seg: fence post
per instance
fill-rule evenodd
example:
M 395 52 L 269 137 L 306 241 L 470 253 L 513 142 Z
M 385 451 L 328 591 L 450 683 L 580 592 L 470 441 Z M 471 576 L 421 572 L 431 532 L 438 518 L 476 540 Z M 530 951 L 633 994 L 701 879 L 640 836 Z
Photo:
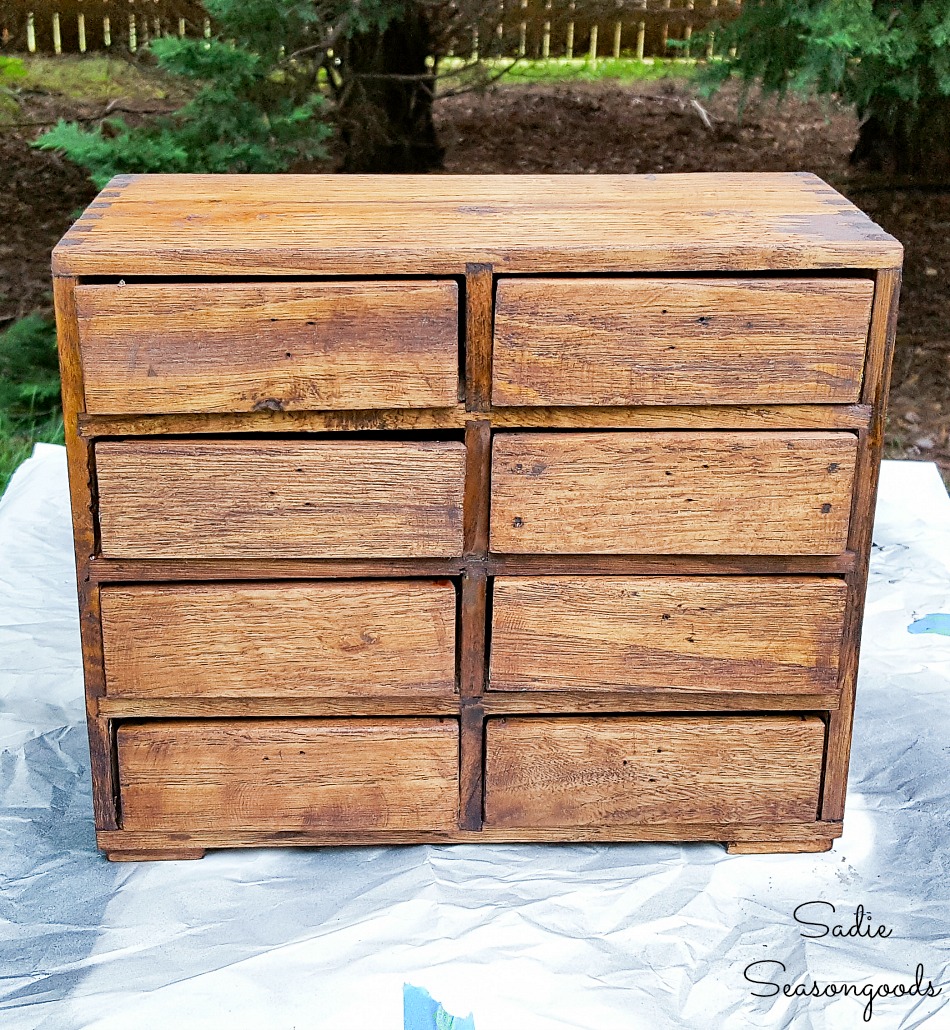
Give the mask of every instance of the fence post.
M 573 58 L 574 46 L 574 40 L 575 24 L 572 16 L 567 27 L 566 52 L 565 56 L 569 60 Z M 572 13 L 575 9 L 575 1 L 571 0 L 569 7 Z
M 618 18 L 614 26 L 613 43 L 613 50 L 612 50 L 614 59 L 619 59 L 621 51 L 622 23 Z
M 184 38 L 186 30 L 186 25 L 184 17 L 178 17 L 178 34 L 179 38 Z
M 103 17 L 103 43 L 106 48 L 111 48 L 111 26 L 110 17 L 107 15 Z
M 62 50 L 59 12 L 54 12 L 52 16 L 52 32 L 54 53 L 61 56 Z
M 598 38 L 598 25 L 594 24 L 591 28 L 590 33 L 590 43 L 588 59 L 593 62 L 597 60 Z
M 128 19 L 128 28 L 129 48 L 131 52 L 137 52 L 137 29 L 135 13 L 133 9 L 129 14 Z
M 684 54 L 685 58 L 689 59 L 691 56 L 691 43 L 690 43 L 693 31 L 693 25 L 691 21 L 688 21 L 685 28 L 684 36 L 684 40 L 686 44 Z M 687 0 L 687 10 L 690 11 L 694 10 L 694 0 Z
M 87 48 L 86 41 L 85 24 L 84 13 L 80 11 L 77 15 L 77 20 L 78 42 L 80 53 L 85 53 Z
M 551 23 L 549 16 L 552 6 L 552 0 L 546 0 L 544 9 L 549 19 L 544 21 L 543 27 L 541 56 L 546 60 L 550 57 Z
M 519 28 L 519 57 L 526 57 L 527 26 L 525 11 L 528 6 L 528 0 L 521 0 L 522 18 Z
M 645 54 L 645 40 L 646 24 L 644 20 L 640 20 L 638 24 L 636 52 L 637 59 L 642 62 Z M 647 7 L 647 0 L 640 0 L 639 7 L 645 11 Z
M 27 14 L 27 48 L 29 53 L 35 53 L 36 49 L 35 24 L 34 15 L 32 11 Z
M 667 53 L 669 38 L 669 26 L 668 22 L 664 22 L 662 26 L 661 35 L 661 45 L 660 50 L 662 58 L 665 58 Z M 663 6 L 665 10 L 669 10 L 671 7 L 671 0 L 664 0 Z

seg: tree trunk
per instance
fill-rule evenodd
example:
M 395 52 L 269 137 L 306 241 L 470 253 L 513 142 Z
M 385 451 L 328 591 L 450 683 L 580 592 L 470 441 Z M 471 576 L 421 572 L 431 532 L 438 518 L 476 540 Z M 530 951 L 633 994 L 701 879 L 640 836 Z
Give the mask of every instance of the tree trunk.
M 861 166 L 870 171 L 894 175 L 946 181 L 950 176 L 950 98 L 934 97 L 919 108 L 909 105 L 903 105 L 895 110 L 891 108 L 892 117 L 883 117 L 871 108 L 860 127 L 859 138 L 850 158 L 851 164 Z
M 342 171 L 353 173 L 395 173 L 428 172 L 442 168 L 444 149 L 439 145 L 433 119 L 434 73 L 425 63 L 431 52 L 431 34 L 425 10 L 410 3 L 403 18 L 390 23 L 385 30 L 355 34 L 346 41 L 339 52 L 341 63 L 338 70 L 343 80 L 338 106 L 341 139 L 345 150 Z

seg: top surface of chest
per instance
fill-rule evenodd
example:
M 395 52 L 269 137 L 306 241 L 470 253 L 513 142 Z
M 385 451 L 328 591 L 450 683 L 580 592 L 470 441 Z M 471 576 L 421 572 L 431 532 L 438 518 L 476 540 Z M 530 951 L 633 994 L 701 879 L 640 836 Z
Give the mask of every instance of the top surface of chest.
M 112 180 L 54 250 L 53 267 L 56 275 L 186 276 L 460 274 L 470 264 L 492 264 L 497 273 L 691 271 L 753 271 L 893 267 L 901 264 L 901 245 L 827 184 L 810 173 L 713 173 L 683 175 L 435 176 L 235 175 L 119 176 Z

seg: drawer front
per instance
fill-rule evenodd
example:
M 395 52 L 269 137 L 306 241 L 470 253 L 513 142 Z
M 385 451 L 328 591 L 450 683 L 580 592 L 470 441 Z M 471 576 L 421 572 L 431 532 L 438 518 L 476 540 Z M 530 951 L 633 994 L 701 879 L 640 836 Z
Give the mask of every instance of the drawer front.
M 498 553 L 581 554 L 837 554 L 846 547 L 857 438 L 844 432 L 651 432 L 498 434 L 493 441 L 491 500 L 491 548 Z
M 163 412 L 235 412 L 278 410 L 441 407 L 458 402 L 458 288 L 454 282 L 362 282 L 91 285 L 76 288 L 76 302 L 87 412 L 109 414 Z
M 847 592 L 844 580 L 827 577 L 553 577 L 499 578 L 494 581 L 489 686 L 495 690 L 621 690 L 647 687 L 712 691 L 806 693 L 836 689 Z
M 464 445 L 453 442 L 343 441 L 300 442 L 236 440 L 146 440 L 99 443 L 96 448 L 101 548 L 104 557 L 439 557 L 461 554 Z
M 452 695 L 455 689 L 455 590 L 450 582 L 380 581 L 288 582 L 268 583 L 165 584 L 152 586 L 103 586 L 100 597 L 107 692 L 110 696 L 136 698 L 250 697 Z
M 178 831 L 217 829 L 285 831 L 399 829 L 455 829 L 458 823 L 458 726 L 455 720 L 421 719 L 364 720 L 332 719 L 217 720 L 209 719 L 125 724 L 116 732 L 123 829 Z
M 816 819 L 824 734 L 820 718 L 803 716 L 520 717 L 487 721 L 485 820 L 487 827 L 580 827 L 642 823 L 778 822 Z
M 778 403 L 855 403 L 859 398 L 873 290 L 871 279 L 503 279 L 498 282 L 494 333 L 492 401 L 497 405 L 608 405 Z

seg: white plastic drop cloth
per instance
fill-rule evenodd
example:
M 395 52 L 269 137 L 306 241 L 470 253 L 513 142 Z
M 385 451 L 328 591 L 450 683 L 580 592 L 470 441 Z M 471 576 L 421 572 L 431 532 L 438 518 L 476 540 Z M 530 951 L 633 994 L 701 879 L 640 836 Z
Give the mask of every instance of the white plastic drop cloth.
M 719 845 L 442 846 L 218 851 L 197 862 L 112 865 L 95 851 L 64 451 L 42 444 L 16 474 L 0 507 L 0 1028 L 144 1030 L 226 1028 L 257 1030 L 424 1030 L 475 1025 L 476 1030 L 648 1030 L 762 1027 L 847 1028 L 863 1026 L 867 997 L 785 997 L 779 985 L 849 983 L 859 988 L 914 984 L 918 964 L 939 995 L 873 999 L 870 1026 L 950 1028 L 950 502 L 933 465 L 885 462 L 877 516 L 844 836 L 827 855 L 728 857 Z M 887 929 L 887 937 L 821 936 L 823 926 L 854 926 Z M 445 1010 L 427 1017 L 403 999 L 428 992 Z

